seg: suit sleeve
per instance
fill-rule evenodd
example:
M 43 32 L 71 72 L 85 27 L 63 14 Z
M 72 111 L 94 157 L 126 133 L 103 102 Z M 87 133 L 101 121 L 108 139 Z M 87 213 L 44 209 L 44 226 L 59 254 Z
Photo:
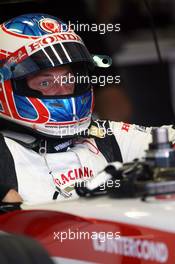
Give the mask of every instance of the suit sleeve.
M 1 185 L 5 188 L 10 189 L 12 188 L 18 191 L 18 187 L 17 182 L 16 172 L 13 158 L 9 149 L 5 142 L 4 138 L 2 134 L 0 134 L 0 185 Z
M 133 161 L 133 159 L 137 158 L 141 158 L 145 156 L 145 150 L 147 150 L 149 146 L 149 145 L 152 141 L 152 135 L 151 130 L 152 132 L 152 127 L 146 127 L 120 122 L 110 122 L 110 126 L 115 136 L 119 146 L 121 152 L 122 158 L 124 163 Z M 175 143 L 175 129 L 171 126 L 162 126 L 168 128 L 169 140 L 173 143 Z

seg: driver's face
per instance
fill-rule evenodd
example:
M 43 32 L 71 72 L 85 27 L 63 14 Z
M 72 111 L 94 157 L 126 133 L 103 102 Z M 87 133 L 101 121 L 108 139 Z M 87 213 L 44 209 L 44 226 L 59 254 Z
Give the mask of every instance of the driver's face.
M 40 92 L 44 95 L 65 95 L 72 94 L 74 91 L 74 84 L 73 82 L 69 82 L 69 77 L 73 76 L 73 72 L 69 66 L 65 66 L 61 67 L 57 67 L 40 71 L 36 74 L 31 75 L 27 77 L 27 83 L 29 88 Z

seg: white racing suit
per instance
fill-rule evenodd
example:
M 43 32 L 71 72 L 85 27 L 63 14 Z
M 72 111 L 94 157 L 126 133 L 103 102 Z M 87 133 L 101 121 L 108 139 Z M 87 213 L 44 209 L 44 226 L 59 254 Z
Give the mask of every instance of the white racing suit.
M 50 153 L 47 152 L 47 142 L 45 141 L 42 151 L 36 151 L 31 147 L 26 147 L 27 144 L 32 145 L 35 139 L 30 136 L 6 131 L 2 131 L 2 135 L 0 141 L 0 183 L 12 183 L 11 187 L 16 189 L 23 199 L 25 203 L 31 204 L 48 202 L 54 199 L 57 201 L 74 199 L 79 198 L 74 189 L 75 182 L 81 182 L 91 179 L 101 172 L 110 161 L 104 154 L 104 152 L 108 153 L 109 146 L 108 143 L 102 144 L 104 149 L 99 149 L 96 139 L 100 140 L 103 143 L 107 135 L 113 133 L 116 141 L 111 144 L 116 145 L 116 152 L 120 152 L 118 156 L 119 158 L 121 154 L 122 160 L 118 158 L 111 160 L 112 161 L 117 161 L 130 162 L 137 158 L 142 158 L 151 140 L 151 128 L 147 128 L 136 125 L 131 125 L 120 122 L 109 122 L 109 130 L 100 130 L 97 121 L 96 125 L 92 127 L 89 137 L 82 137 L 74 141 L 72 146 L 61 152 L 57 150 L 64 147 L 59 145 L 54 148 L 58 151 Z M 173 142 L 175 141 L 175 131 L 171 126 L 167 126 L 169 133 L 169 140 Z M 62 193 L 56 191 L 62 189 Z M 66 142 L 64 144 L 68 146 Z

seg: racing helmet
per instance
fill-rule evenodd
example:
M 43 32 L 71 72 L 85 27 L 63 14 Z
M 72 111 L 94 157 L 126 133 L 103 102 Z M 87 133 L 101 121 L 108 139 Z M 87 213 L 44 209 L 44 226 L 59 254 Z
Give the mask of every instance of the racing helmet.
M 57 18 L 46 14 L 36 13 L 22 15 L 12 19 L 0 25 L 0 117 L 8 121 L 13 122 L 23 127 L 31 129 L 35 132 L 54 137 L 67 137 L 76 135 L 87 130 L 91 122 L 91 118 L 93 109 L 93 90 L 89 82 L 75 84 L 75 88 L 73 94 L 57 95 L 44 95 L 31 89 L 26 82 L 26 78 L 43 70 L 68 65 L 71 67 L 73 74 L 82 74 L 87 76 L 94 69 L 95 61 L 90 54 L 81 38 L 69 27 L 64 22 Z

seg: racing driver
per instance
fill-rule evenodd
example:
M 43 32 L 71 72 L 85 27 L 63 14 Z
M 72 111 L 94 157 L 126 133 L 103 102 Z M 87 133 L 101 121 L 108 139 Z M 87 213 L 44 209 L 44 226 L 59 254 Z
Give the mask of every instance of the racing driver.
M 92 115 L 94 103 L 93 89 L 90 80 L 94 67 L 104 67 L 104 63 L 100 57 L 91 55 L 80 37 L 60 19 L 44 14 L 37 13 L 21 15 L 6 22 L 0 26 L 0 118 L 1 125 L 0 142 L 0 198 L 2 202 L 42 203 L 57 200 L 74 199 L 78 197 L 74 187 L 76 182 L 88 181 L 94 177 L 106 167 L 108 163 L 117 161 L 122 162 L 129 162 L 136 158 L 142 157 L 151 139 L 151 129 L 119 122 L 93 120 Z M 168 129 L 171 142 L 175 139 L 175 132 L 170 125 Z M 75 80 L 79 76 L 87 77 L 80 81 Z

